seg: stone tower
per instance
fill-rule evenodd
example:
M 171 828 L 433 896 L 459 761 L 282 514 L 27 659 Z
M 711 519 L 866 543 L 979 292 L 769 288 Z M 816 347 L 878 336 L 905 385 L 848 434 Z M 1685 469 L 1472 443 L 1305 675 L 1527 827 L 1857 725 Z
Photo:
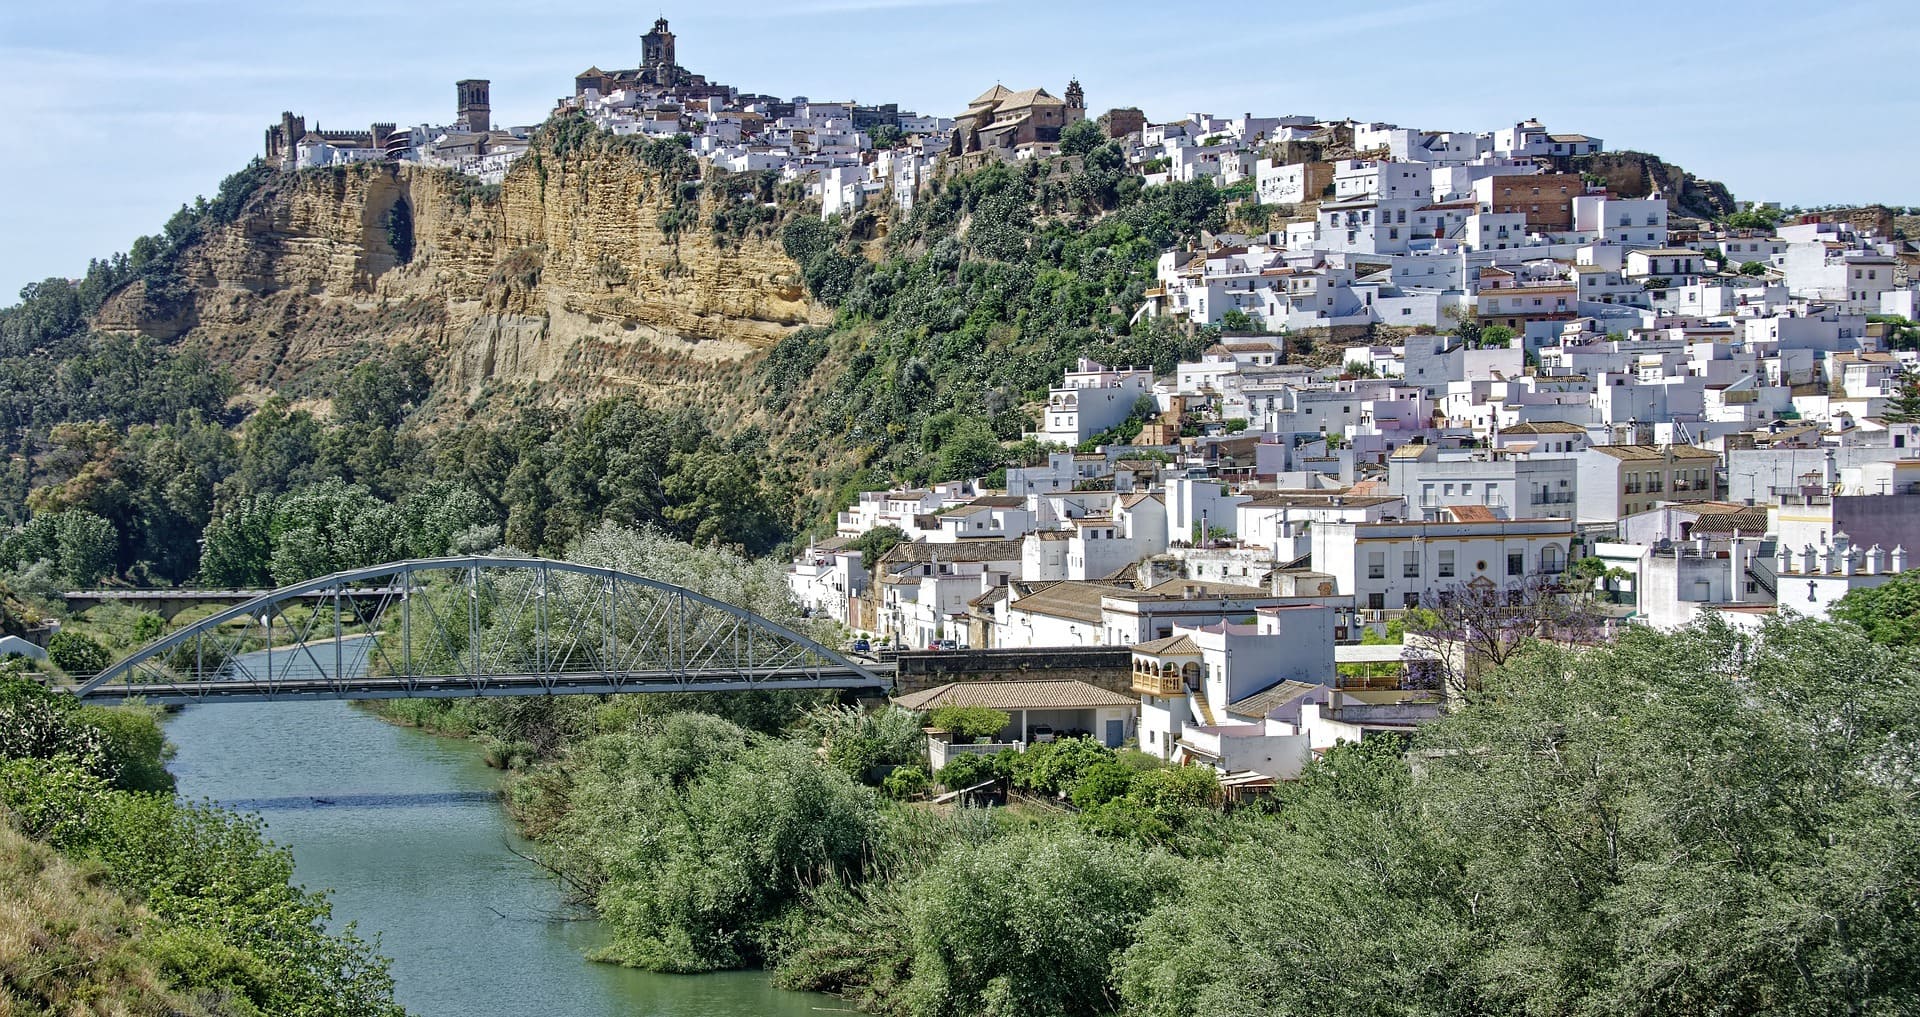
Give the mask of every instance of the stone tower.
M 646 79 L 653 84 L 663 86 L 673 84 L 676 66 L 675 37 L 669 29 L 667 18 L 659 17 L 654 24 L 652 31 L 642 37 L 643 47 L 643 71 Z
M 456 83 L 458 107 L 456 123 L 471 132 L 482 133 L 490 131 L 490 81 L 483 79 L 466 79 Z
M 1072 124 L 1086 119 L 1086 102 L 1083 88 L 1076 78 L 1069 82 L 1064 95 L 1065 113 L 1065 124 Z

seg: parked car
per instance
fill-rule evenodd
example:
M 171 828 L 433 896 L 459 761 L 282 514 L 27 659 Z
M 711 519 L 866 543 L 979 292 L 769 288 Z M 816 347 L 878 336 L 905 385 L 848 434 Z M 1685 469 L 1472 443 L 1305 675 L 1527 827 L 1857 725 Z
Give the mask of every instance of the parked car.
M 851 645 L 851 652 L 858 654 L 866 654 L 871 652 L 871 645 L 869 639 L 861 638 L 853 641 Z
M 959 649 L 956 639 L 935 639 L 929 643 L 927 649 L 933 651 L 949 651 Z
M 1036 744 L 1053 742 L 1057 737 L 1055 731 L 1048 725 L 1036 725 L 1030 729 L 1030 740 Z

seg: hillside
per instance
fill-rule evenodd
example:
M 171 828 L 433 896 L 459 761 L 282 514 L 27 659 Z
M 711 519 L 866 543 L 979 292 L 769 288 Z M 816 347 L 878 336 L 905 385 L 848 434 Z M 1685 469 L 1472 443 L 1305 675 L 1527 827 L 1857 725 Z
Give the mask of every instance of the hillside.
M 179 289 L 160 297 L 148 281 L 135 281 L 104 302 L 95 327 L 201 344 L 244 384 L 273 388 L 363 341 L 421 348 L 447 394 L 472 401 L 488 388 L 564 380 L 570 398 L 652 383 L 660 366 L 683 358 L 736 360 L 807 323 L 824 320 L 800 287 L 799 273 L 772 235 L 781 217 L 801 211 L 792 194 L 779 212 L 764 206 L 776 198 L 770 175 L 700 174 L 690 155 L 673 143 L 629 144 L 564 121 L 543 132 L 541 147 L 496 187 L 430 167 L 383 163 L 254 177 L 237 213 L 199 235 L 173 259 Z
M 254 164 L 80 281 L 48 280 L 0 315 L 0 489 L 10 522 L 35 524 L 0 544 L 0 574 L 52 559 L 68 564 L 36 581 L 183 581 L 196 575 L 242 584 L 280 580 L 379 555 L 445 553 L 451 542 L 554 552 L 604 518 L 763 553 L 824 526 L 858 489 L 983 475 L 1044 453 L 1021 441 L 1050 385 L 1080 357 L 1167 370 L 1199 355 L 1217 333 L 1133 317 L 1161 252 L 1213 229 L 1271 227 L 1283 213 L 1203 181 L 1146 188 L 1117 144 L 1084 132 L 1062 157 L 941 176 L 908 212 L 885 204 L 825 223 L 800 184 L 703 167 L 679 142 L 607 135 L 580 118 L 558 118 L 537 131 L 532 149 L 493 187 L 439 170 L 386 162 L 281 174 Z M 1628 187 L 1676 187 L 1713 207 L 1725 194 L 1664 163 L 1633 155 L 1598 169 Z M 290 534 L 319 553 L 275 561 Z

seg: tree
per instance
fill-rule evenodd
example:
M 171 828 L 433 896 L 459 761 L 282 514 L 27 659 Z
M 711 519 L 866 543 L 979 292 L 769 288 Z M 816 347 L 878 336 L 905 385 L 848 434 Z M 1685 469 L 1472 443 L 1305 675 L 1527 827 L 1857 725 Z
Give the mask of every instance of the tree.
M 951 792 L 979 785 L 988 781 L 1007 776 L 1012 753 L 1010 749 L 993 756 L 970 753 L 950 756 L 947 764 L 935 775 L 939 783 Z
M 1910 369 L 1902 372 L 1897 382 L 1897 392 L 1888 402 L 1884 415 L 1886 421 L 1896 423 L 1920 423 L 1920 372 Z
M 1439 651 L 1443 691 L 1454 697 L 1474 687 L 1484 672 L 1502 667 L 1540 641 L 1591 642 L 1601 623 L 1586 592 L 1564 589 L 1549 576 L 1536 575 L 1514 580 L 1503 586 L 1484 579 L 1459 584 L 1423 597 L 1421 605 L 1427 613 L 1409 619 L 1405 631 L 1410 640 L 1427 643 Z
M 1011 717 L 1005 712 L 982 706 L 966 706 L 951 705 L 940 707 L 932 711 L 929 718 L 930 725 L 951 732 L 957 742 L 969 743 L 983 740 L 997 735 L 1009 725 Z
M 261 495 L 243 499 L 208 525 L 205 531 L 199 568 L 199 579 L 204 584 L 237 588 L 257 588 L 269 584 L 273 550 L 273 499 Z
M 1856 626 L 1875 642 L 1893 646 L 1920 647 L 1920 570 L 1909 570 L 1893 577 L 1879 586 L 1853 589 L 1833 605 L 1829 612 L 1830 618 Z
M 91 637 L 75 632 L 62 631 L 54 634 L 48 643 L 48 658 L 56 666 L 74 678 L 89 678 L 108 667 L 113 662 L 110 653 Z
M 0 539 L 0 562 L 12 569 L 23 569 L 41 561 L 47 561 L 66 585 L 80 587 L 91 586 L 112 573 L 120 538 L 112 523 L 85 509 L 67 509 L 35 516 L 25 525 Z
M 1256 327 L 1254 319 L 1246 313 L 1236 308 L 1231 308 L 1222 314 L 1219 324 L 1222 331 L 1229 333 L 1241 333 L 1254 331 Z
M 908 1011 L 921 1017 L 964 1017 L 976 1014 L 1044 1014 L 1085 1017 L 1112 1011 L 1118 1002 L 1112 981 L 1112 957 L 1130 943 L 1136 924 L 1171 874 L 1166 862 L 1125 846 L 1083 835 L 1033 832 L 950 849 L 914 884 L 907 919 L 912 954 L 911 977 L 904 993 Z
M 1094 121 L 1080 120 L 1065 127 L 1060 132 L 1059 149 L 1062 154 L 1072 156 L 1084 156 L 1103 144 L 1107 140 L 1098 125 Z
M 1738 271 L 1741 276 L 1756 277 L 1765 275 L 1768 267 L 1760 261 L 1747 261 L 1740 264 Z
M 542 843 L 542 857 L 573 886 L 591 893 L 615 937 L 600 958 L 662 971 L 691 972 L 742 966 L 761 958 L 764 927 L 808 889 L 842 875 L 857 875 L 878 816 L 875 795 L 798 743 L 762 739 L 717 718 L 688 714 L 643 719 L 631 731 L 592 738 L 570 752 L 564 775 L 570 807 Z
M 1499 325 L 1493 325 L 1482 328 L 1478 340 L 1479 345 L 1483 348 L 1509 348 L 1517 336 L 1516 332 L 1507 326 Z
M 848 544 L 848 548 L 860 551 L 862 568 L 869 572 L 873 571 L 884 556 L 897 545 L 907 540 L 907 535 L 899 527 L 888 525 L 874 528 L 856 538 Z

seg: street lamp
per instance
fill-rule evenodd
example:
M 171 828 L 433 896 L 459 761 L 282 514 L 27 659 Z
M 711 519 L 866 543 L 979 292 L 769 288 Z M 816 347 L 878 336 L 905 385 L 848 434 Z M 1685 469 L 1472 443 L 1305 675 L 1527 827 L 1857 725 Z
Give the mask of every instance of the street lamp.
M 270 614 L 264 610 L 260 616 L 265 643 L 265 653 L 266 677 L 269 684 L 272 682 L 271 631 Z

